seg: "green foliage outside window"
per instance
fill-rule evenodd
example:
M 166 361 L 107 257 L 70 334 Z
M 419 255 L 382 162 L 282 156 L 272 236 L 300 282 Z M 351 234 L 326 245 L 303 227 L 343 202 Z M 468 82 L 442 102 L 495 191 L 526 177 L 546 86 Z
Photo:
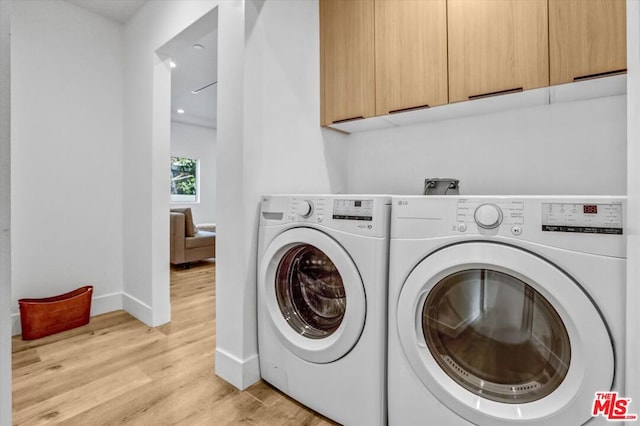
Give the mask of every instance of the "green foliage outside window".
M 171 195 L 194 195 L 194 202 L 197 189 L 197 184 L 196 180 L 197 172 L 197 160 L 181 157 L 171 157 Z

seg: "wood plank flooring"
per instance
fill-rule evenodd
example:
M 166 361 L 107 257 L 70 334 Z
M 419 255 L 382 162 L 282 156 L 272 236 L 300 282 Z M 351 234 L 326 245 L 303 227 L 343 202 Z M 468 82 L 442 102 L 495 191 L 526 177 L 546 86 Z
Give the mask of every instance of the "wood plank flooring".
M 171 269 L 172 323 L 156 328 L 149 328 L 122 310 L 92 318 L 89 325 L 33 341 L 22 341 L 19 336 L 13 338 L 13 425 L 61 424 L 66 425 L 115 425 L 119 424 L 142 425 L 336 425 L 329 420 L 299 404 L 262 381 L 242 392 L 214 375 L 215 327 L 215 262 L 200 262 L 185 270 Z

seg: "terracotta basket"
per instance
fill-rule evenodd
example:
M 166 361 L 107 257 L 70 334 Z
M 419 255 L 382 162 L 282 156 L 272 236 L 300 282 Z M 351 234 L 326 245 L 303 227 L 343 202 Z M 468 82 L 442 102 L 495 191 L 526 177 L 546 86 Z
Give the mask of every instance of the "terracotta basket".
M 35 299 L 22 299 L 18 300 L 21 316 L 22 340 L 32 340 L 81 326 L 89 323 L 93 286 L 85 286 L 70 292 L 52 297 Z

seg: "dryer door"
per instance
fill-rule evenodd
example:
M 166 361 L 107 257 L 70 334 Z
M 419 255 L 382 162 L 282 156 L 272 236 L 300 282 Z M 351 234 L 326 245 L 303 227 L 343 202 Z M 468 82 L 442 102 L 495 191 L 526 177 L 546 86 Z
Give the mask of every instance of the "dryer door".
M 397 310 L 398 331 L 404 352 L 415 373 L 427 388 L 450 409 L 477 425 L 512 425 L 519 422 L 533 422 L 540 425 L 581 424 L 589 420 L 596 391 L 610 391 L 614 376 L 614 357 L 612 343 L 606 326 L 599 312 L 579 285 L 562 270 L 538 256 L 516 247 L 488 242 L 470 242 L 447 247 L 427 256 L 408 276 L 399 295 Z
M 336 241 L 320 231 L 308 228 L 295 228 L 285 232 L 274 239 L 265 252 L 259 272 L 258 285 L 272 324 L 282 343 L 293 353 L 301 358 L 314 363 L 326 363 L 334 361 L 347 354 L 357 342 L 363 330 L 366 313 L 366 301 L 363 283 L 359 273 L 350 256 Z

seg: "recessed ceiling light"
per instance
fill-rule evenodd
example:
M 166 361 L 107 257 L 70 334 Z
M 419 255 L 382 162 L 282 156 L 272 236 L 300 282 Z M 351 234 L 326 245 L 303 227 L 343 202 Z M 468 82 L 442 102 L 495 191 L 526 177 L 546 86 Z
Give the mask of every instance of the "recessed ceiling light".
M 171 61 L 170 60 L 169 64 L 171 68 L 174 68 L 178 65 L 175 62 Z
M 199 44 L 197 44 L 197 43 L 193 45 L 193 48 L 197 50 L 201 50 L 205 47 L 203 45 Z
M 177 109 L 177 113 L 180 114 L 184 114 L 185 111 L 182 109 Z

